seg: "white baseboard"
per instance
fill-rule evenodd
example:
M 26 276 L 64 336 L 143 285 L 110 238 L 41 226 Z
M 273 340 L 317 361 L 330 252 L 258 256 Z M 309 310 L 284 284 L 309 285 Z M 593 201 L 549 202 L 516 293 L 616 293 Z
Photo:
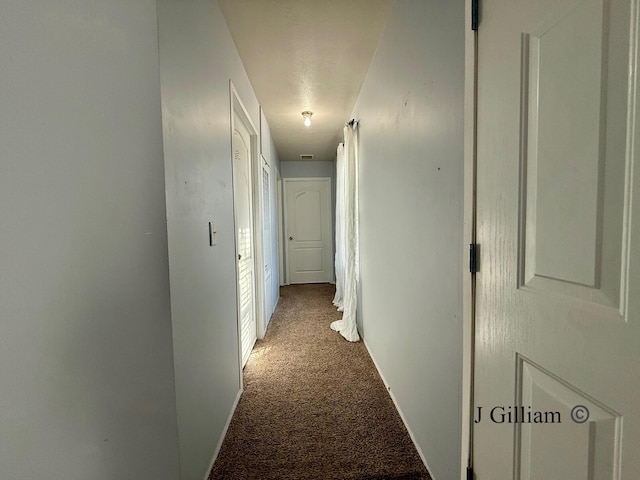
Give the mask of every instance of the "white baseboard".
M 220 451 L 223 442 L 232 418 L 234 414 L 239 401 L 243 392 L 243 389 L 240 389 L 232 406 L 232 408 L 222 432 L 220 438 L 216 447 L 214 451 L 212 459 L 205 475 L 204 480 L 208 480 L 209 475 L 214 464 Z
M 415 447 L 423 463 L 429 472 L 433 480 L 436 480 L 431 473 L 432 471 L 429 467 L 425 456 L 417 442 L 411 429 L 407 422 L 405 417 L 391 389 L 391 387 L 388 383 L 383 374 L 365 339 L 361 338 L 375 366 L 377 371 L 383 382 L 393 402 L 395 407 L 399 414 L 405 427 L 406 428 Z

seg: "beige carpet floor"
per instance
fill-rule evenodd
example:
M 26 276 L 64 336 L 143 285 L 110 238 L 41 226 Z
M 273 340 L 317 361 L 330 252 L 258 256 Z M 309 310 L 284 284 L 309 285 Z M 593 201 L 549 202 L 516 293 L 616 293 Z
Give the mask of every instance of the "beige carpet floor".
M 307 480 L 369 480 L 386 479 L 423 480 L 430 478 L 362 342 L 350 343 L 328 327 L 331 322 L 342 317 L 331 304 L 334 293 L 333 284 L 287 286 L 281 289 L 281 299 L 264 339 L 257 343 L 244 371 L 244 391 L 234 414 L 220 452 L 210 474 L 209 480 Z

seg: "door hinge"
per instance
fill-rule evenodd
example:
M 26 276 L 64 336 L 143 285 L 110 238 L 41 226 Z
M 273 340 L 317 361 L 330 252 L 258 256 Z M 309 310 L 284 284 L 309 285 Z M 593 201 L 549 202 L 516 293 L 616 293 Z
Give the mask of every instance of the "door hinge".
M 478 272 L 478 259 L 479 245 L 473 243 L 469 245 L 469 269 L 470 273 L 474 274 Z
M 466 479 L 469 480 L 474 480 L 475 478 L 473 467 L 467 467 L 466 472 Z
M 479 1 L 481 0 L 471 0 L 471 28 L 474 32 L 478 30 L 479 20 Z

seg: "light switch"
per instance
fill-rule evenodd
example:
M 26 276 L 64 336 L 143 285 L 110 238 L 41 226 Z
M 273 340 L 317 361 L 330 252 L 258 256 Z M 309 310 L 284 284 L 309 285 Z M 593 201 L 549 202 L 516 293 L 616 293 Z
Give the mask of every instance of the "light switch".
M 215 227 L 213 223 L 214 222 L 209 222 L 209 238 L 210 246 L 212 246 L 216 245 L 216 234 Z

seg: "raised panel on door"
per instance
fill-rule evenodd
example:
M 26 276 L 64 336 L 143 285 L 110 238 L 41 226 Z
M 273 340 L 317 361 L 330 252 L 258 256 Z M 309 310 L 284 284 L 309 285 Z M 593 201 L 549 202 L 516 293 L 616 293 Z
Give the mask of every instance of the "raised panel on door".
M 500 410 L 500 414 L 510 415 L 507 420 L 515 422 L 516 437 L 515 462 L 516 478 L 523 480 L 533 480 L 541 478 L 556 478 L 565 480 L 608 479 L 616 478 L 620 448 L 621 416 L 525 358 L 517 357 L 518 380 L 516 388 L 517 402 L 523 407 Z M 498 417 L 499 422 L 505 418 Z
M 477 238 L 482 254 L 480 270 L 476 276 L 476 314 L 475 413 L 484 412 L 482 420 L 474 425 L 474 466 L 478 480 L 496 478 L 539 479 L 633 479 L 640 470 L 640 459 L 632 452 L 640 450 L 640 322 L 640 277 L 637 263 L 640 253 L 637 222 L 638 200 L 634 195 L 637 129 L 635 121 L 638 8 L 636 0 L 590 0 L 513 2 L 505 0 L 485 0 L 478 37 L 478 165 Z
M 522 74 L 526 81 L 522 88 L 523 122 L 520 142 L 523 177 L 522 195 L 524 208 L 521 223 L 523 241 L 521 283 L 531 288 L 563 293 L 622 311 L 626 293 L 622 288 L 624 264 L 623 237 L 629 197 L 624 195 L 629 163 L 627 152 L 627 78 L 621 73 L 628 69 L 627 58 L 620 55 L 620 51 L 629 51 L 619 37 L 610 39 L 611 20 L 624 23 L 621 5 L 611 6 L 603 0 L 583 0 L 556 7 L 531 33 L 522 34 Z
M 298 242 L 323 242 L 323 227 L 322 223 L 323 219 L 323 214 L 322 193 L 321 189 L 314 189 L 313 185 L 312 187 L 296 191 L 293 197 L 293 214 L 295 238 Z

